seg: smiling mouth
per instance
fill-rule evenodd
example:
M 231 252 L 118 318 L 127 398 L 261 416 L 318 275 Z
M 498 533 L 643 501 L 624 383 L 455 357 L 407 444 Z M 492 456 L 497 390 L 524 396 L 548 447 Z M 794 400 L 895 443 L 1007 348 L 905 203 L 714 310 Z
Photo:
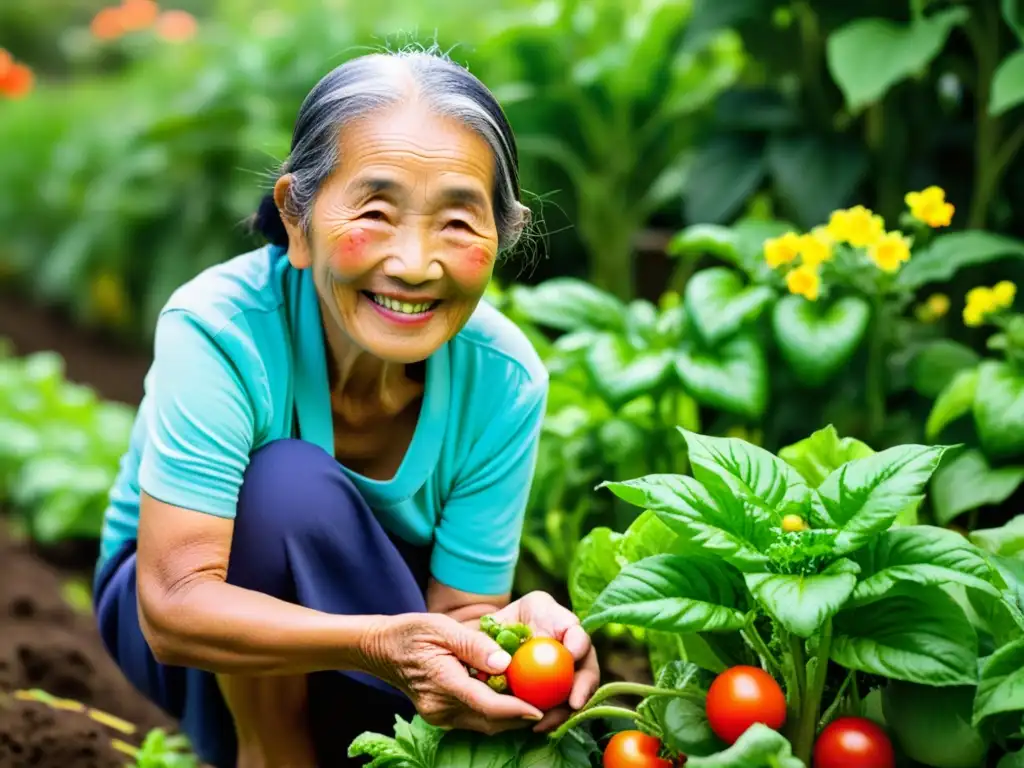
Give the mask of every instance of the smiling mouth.
M 443 302 L 440 300 L 434 300 L 423 302 L 410 302 L 402 301 L 368 291 L 361 292 L 373 302 L 390 311 L 401 314 L 414 316 L 429 312 L 437 308 Z

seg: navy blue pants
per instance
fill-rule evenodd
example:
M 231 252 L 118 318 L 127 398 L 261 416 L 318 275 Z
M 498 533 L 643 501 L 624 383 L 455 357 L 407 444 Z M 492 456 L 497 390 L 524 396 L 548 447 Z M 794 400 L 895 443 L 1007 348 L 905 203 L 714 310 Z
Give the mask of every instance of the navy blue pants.
M 342 615 L 387 615 L 426 611 L 424 593 L 429 572 L 430 547 L 415 547 L 389 536 L 333 457 L 311 443 L 291 439 L 274 441 L 253 454 L 240 491 L 227 577 L 228 583 L 322 611 Z M 133 542 L 101 566 L 95 578 L 95 612 L 106 649 L 135 688 L 178 721 L 202 760 L 219 768 L 234 768 L 238 748 L 233 723 L 213 674 L 201 670 L 163 665 L 155 659 L 141 631 L 136 601 L 136 556 Z M 408 718 L 415 713 L 408 699 L 377 679 L 358 673 L 327 671 L 309 675 L 310 723 L 320 766 L 352 765 L 345 756 L 348 744 L 363 730 L 391 733 L 396 713 Z

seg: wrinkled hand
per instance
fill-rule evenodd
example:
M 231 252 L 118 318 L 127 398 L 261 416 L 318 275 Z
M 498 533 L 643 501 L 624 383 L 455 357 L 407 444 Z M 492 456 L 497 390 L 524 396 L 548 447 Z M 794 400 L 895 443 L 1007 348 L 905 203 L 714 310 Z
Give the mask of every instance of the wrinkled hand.
M 547 593 L 536 591 L 525 596 L 492 615 L 502 624 L 523 623 L 530 627 L 535 635 L 552 637 L 560 642 L 570 651 L 577 663 L 577 670 L 568 705 L 549 711 L 535 727 L 536 731 L 546 731 L 555 728 L 567 719 L 573 710 L 578 710 L 586 703 L 597 688 L 600 681 L 600 671 L 597 656 L 589 636 L 580 625 L 578 617 L 571 611 L 559 604 Z
M 421 717 L 427 722 L 438 727 L 476 731 L 491 735 L 507 730 L 526 727 L 543 719 L 543 712 L 513 696 L 497 693 L 485 683 L 469 675 L 467 665 L 493 675 L 503 674 L 512 659 L 495 641 L 484 633 L 443 614 L 423 613 L 389 617 L 374 631 L 369 633 L 364 651 L 371 673 L 389 683 L 409 696 Z

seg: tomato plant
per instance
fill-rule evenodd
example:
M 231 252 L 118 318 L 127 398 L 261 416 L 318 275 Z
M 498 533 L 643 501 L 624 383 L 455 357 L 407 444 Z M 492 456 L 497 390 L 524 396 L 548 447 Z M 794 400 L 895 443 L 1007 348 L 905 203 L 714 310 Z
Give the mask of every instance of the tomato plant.
M 547 637 L 535 637 L 525 642 L 516 652 L 506 672 L 509 687 L 513 695 L 542 710 L 549 710 L 567 701 L 572 688 L 575 674 L 575 661 L 571 653 L 557 640 Z
M 895 764 L 895 757 L 892 745 L 884 729 L 872 721 L 857 717 L 841 717 L 831 723 L 821 732 L 814 747 L 813 762 L 814 768 L 893 768 Z
M 726 743 L 733 744 L 753 723 L 762 723 L 773 729 L 779 729 L 786 721 L 786 701 L 782 690 L 774 678 L 762 669 L 750 666 L 741 665 L 730 668 L 718 675 L 708 690 L 706 707 L 708 722 L 713 732 Z
M 607 744 L 603 754 L 603 768 L 672 768 L 673 762 L 659 756 L 661 748 L 661 741 L 655 737 L 636 730 L 626 730 L 614 734 Z
M 807 530 L 809 527 L 804 519 L 800 515 L 794 514 L 786 514 L 782 520 L 782 529 L 784 532 L 791 533 Z

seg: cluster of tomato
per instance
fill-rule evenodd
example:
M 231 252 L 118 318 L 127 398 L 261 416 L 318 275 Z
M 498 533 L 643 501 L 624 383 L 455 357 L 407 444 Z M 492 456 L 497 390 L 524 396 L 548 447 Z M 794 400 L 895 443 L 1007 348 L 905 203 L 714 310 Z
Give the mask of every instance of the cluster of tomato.
M 706 703 L 706 714 L 711 730 L 727 744 L 733 744 L 756 722 L 777 730 L 786 723 L 786 702 L 784 693 L 772 676 L 760 668 L 748 666 L 735 666 L 719 674 L 709 688 Z M 872 721 L 857 717 L 841 717 L 831 722 L 818 737 L 813 750 L 813 768 L 893 768 L 895 761 L 893 747 L 884 730 Z M 686 756 L 672 760 L 661 757 L 662 745 L 658 738 L 633 730 L 618 733 L 610 740 L 604 752 L 603 761 L 604 768 L 671 768 L 685 764 Z

